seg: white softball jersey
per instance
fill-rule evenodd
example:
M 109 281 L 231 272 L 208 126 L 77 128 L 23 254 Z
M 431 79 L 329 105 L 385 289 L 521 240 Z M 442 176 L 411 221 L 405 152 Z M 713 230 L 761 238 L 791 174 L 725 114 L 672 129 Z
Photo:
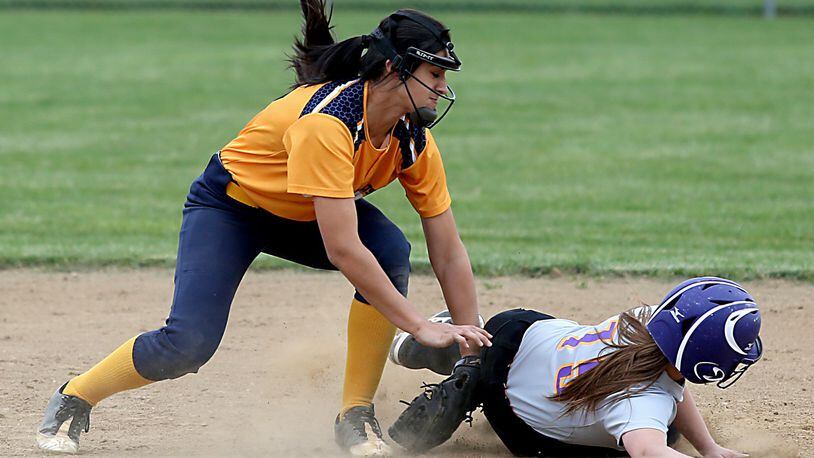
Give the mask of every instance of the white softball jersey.
M 598 357 L 614 350 L 603 343 L 603 339 L 618 342 L 618 316 L 614 316 L 595 326 L 581 325 L 573 321 L 562 319 L 545 320 L 534 323 L 525 333 L 508 375 L 506 394 L 515 414 L 540 434 L 570 444 L 599 446 L 624 450 L 621 441 L 622 434 L 636 429 L 651 428 L 666 432 L 676 413 L 676 403 L 683 399 L 683 385 L 673 380 L 665 373 L 651 386 L 630 398 L 619 400 L 610 395 L 594 413 L 579 413 L 564 415 L 565 404 L 549 399 L 574 378 L 596 366 Z

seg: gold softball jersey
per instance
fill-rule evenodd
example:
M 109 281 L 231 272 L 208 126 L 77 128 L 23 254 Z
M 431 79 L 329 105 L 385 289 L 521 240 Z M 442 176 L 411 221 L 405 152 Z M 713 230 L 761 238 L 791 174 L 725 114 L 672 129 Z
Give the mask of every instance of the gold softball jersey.
M 338 198 L 360 198 L 398 179 L 405 190 L 407 198 L 422 217 L 433 217 L 445 211 L 451 203 L 440 153 L 428 129 L 411 126 L 408 117 L 401 118 L 392 129 L 388 145 L 378 150 L 367 140 L 365 107 L 368 91 L 366 82 L 354 80 L 300 87 L 273 102 L 251 120 L 238 136 L 220 151 L 221 161 L 239 187 L 239 192 L 257 206 L 278 216 L 299 221 L 311 221 L 316 218 L 311 196 Z

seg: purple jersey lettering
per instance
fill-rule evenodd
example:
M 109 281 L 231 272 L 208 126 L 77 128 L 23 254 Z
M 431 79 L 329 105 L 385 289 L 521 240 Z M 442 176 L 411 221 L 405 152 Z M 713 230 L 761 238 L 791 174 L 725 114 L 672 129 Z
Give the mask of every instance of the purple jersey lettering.
M 589 359 L 591 360 L 581 361 L 574 364 L 568 364 L 561 367 L 557 372 L 555 383 L 555 392 L 559 395 L 566 385 L 575 379 L 579 375 L 592 369 L 599 364 L 599 359 Z
M 605 329 L 596 329 L 579 337 L 573 335 L 564 337 L 560 342 L 557 347 L 558 351 L 565 348 L 575 348 L 580 345 L 588 345 L 603 341 L 603 340 L 607 341 L 612 339 L 616 331 L 618 320 L 611 320 Z

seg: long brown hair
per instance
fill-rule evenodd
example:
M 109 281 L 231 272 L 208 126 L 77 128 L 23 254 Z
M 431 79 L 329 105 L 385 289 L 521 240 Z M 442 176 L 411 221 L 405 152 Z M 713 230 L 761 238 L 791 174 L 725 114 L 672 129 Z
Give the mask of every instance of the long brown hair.
M 620 315 L 618 325 L 618 338 L 615 342 L 603 339 L 607 353 L 600 357 L 599 365 L 579 375 L 558 394 L 550 398 L 567 404 L 564 414 L 580 412 L 593 412 L 609 396 L 619 399 L 629 398 L 654 383 L 667 366 L 668 361 L 647 330 L 645 324 L 653 311 L 649 307 L 642 307 L 636 313 L 632 310 L 624 312 Z M 643 383 L 647 384 L 642 388 L 631 389 L 631 387 Z

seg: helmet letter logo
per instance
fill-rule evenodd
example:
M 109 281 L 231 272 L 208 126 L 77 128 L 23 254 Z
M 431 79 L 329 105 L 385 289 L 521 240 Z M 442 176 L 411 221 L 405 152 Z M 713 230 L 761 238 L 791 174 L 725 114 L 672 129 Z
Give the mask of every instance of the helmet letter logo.
M 684 316 L 678 309 L 674 307 L 674 308 L 668 310 L 668 311 L 672 316 L 676 323 L 680 323 L 680 318 L 684 318 Z
M 716 364 L 712 362 L 700 362 L 695 365 L 694 370 L 696 377 L 707 382 L 718 382 L 724 379 L 726 375 L 722 369 Z

